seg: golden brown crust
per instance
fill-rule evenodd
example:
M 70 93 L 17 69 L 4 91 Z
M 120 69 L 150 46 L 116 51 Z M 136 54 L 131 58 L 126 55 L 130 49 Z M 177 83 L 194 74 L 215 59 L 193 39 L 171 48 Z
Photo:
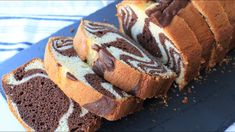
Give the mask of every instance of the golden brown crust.
M 46 47 L 44 62 L 45 68 L 47 73 L 51 80 L 53 80 L 61 89 L 67 96 L 71 98 L 78 103 L 83 107 L 87 104 L 93 103 L 99 100 L 103 97 L 105 96 L 92 88 L 87 86 L 79 81 L 75 81 L 71 80 L 66 77 L 67 70 L 63 66 L 59 66 L 51 51 L 51 43 L 55 38 L 51 38 L 48 43 Z M 136 111 L 128 107 L 135 105 L 136 107 L 134 108 L 138 109 L 141 107 L 141 103 L 137 98 L 133 97 L 127 97 L 123 99 L 118 100 L 118 99 L 115 100 L 108 97 L 106 97 L 110 100 L 114 101 L 116 106 L 117 106 L 115 110 L 114 108 L 113 111 L 105 115 L 101 115 L 106 119 L 111 121 L 119 119 L 124 116 L 133 112 Z
M 219 2 L 218 0 L 209 1 L 203 0 L 205 1 L 199 0 L 192 0 L 192 3 L 197 10 L 202 14 L 209 26 L 213 34 L 216 41 L 216 45 L 212 52 L 212 55 L 209 64 L 210 67 L 212 67 L 217 63 L 221 61 L 225 56 L 229 48 L 229 44 L 232 37 L 232 27 L 226 15 L 222 6 Z
M 127 92 L 134 92 L 136 96 L 142 99 L 150 98 L 151 97 L 157 96 L 160 94 L 156 92 L 159 90 L 165 89 L 163 90 L 167 92 L 170 86 L 164 83 L 170 83 L 171 85 L 175 78 L 173 75 L 171 78 L 154 77 L 142 72 L 138 71 L 126 64 L 125 64 L 119 60 L 115 59 L 115 66 L 114 70 L 110 71 L 105 71 L 104 74 L 104 79 L 108 81 L 114 85 Z M 74 39 L 74 47 L 79 56 L 84 60 L 88 60 L 89 63 L 89 59 L 90 54 L 95 54 L 95 60 L 99 57 L 97 53 L 93 53 L 95 52 L 91 47 L 91 41 L 86 35 L 83 29 L 83 26 L 79 26 L 79 27 Z M 165 86 L 169 86 L 169 87 L 161 87 L 163 86 L 159 84 L 165 84 L 163 85 Z M 138 85 L 138 91 L 134 90 Z M 80 25 L 84 24 L 82 20 Z
M 210 30 L 208 25 L 202 16 L 194 7 L 191 2 L 187 4 L 187 6 L 179 11 L 178 16 L 182 17 L 185 21 L 192 30 L 196 36 L 198 40 L 198 41 L 201 46 L 203 50 L 202 51 L 202 68 L 204 68 L 208 67 L 209 60 L 211 55 L 211 53 L 215 39 L 214 41 L 214 37 L 211 31 Z
M 9 98 L 8 96 L 7 98 L 7 102 L 10 110 L 13 114 L 15 117 L 26 130 L 28 132 L 30 132 L 35 131 L 29 127 L 21 118 L 20 115 L 18 115 L 14 108 L 13 109 L 12 102 Z
M 6 95 L 7 99 L 7 102 L 10 110 L 13 114 L 15 117 L 26 130 L 26 131 L 30 132 L 34 130 L 28 126 L 21 118 L 20 115 L 18 115 L 16 111 L 12 105 L 12 101 L 11 100 L 8 96 L 9 95 Z M 5 74 L 2 78 L 2 84 L 7 84 L 7 78 L 10 76 L 8 75 L 15 74 L 15 72 L 16 72 L 18 68 L 12 71 L 7 74 Z M 35 62 L 33 61 L 38 61 L 42 62 L 42 60 L 38 58 L 35 58 L 33 59 L 29 62 L 19 67 L 20 68 L 22 68 L 26 66 L 30 63 Z
M 181 82 L 180 81 L 179 86 L 181 89 L 186 86 L 188 82 L 196 77 L 199 73 L 201 61 L 201 52 L 202 50 L 200 45 L 196 37 L 193 32 L 189 27 L 187 23 L 181 18 L 177 16 L 175 16 L 172 21 L 171 24 L 164 28 L 164 30 L 169 39 L 174 43 L 176 47 L 180 52 L 183 58 L 184 67 L 185 71 L 185 78 L 184 82 Z
M 219 0 L 225 12 L 226 13 L 231 25 L 233 26 L 233 35 L 232 35 L 233 37 L 231 41 L 229 46 L 229 50 L 233 50 L 231 49 L 235 48 L 235 1 L 233 0 Z

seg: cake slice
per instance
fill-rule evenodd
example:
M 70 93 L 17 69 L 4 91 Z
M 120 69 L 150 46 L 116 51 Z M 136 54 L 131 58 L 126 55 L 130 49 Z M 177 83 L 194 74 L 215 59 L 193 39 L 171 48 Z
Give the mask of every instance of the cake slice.
M 146 0 L 144 1 L 149 2 L 164 3 L 167 9 L 164 9 L 169 12 L 175 10 L 176 10 L 175 15 L 176 15 L 184 19 L 184 20 L 188 25 L 192 31 L 193 31 L 199 42 L 203 50 L 202 51 L 202 61 L 201 59 L 202 66 L 201 64 L 202 68 L 203 68 L 207 67 L 211 54 L 212 49 L 215 42 L 214 41 L 214 37 L 210 29 L 209 30 L 209 26 L 203 17 L 197 10 L 190 1 L 191 0 L 180 0 L 177 2 L 178 0 Z
M 233 32 L 232 39 L 229 46 L 229 50 L 231 50 L 235 48 L 235 1 L 233 0 L 219 0 L 219 1 L 221 4 L 225 12 L 226 13 L 231 25 L 233 26 Z
M 212 54 L 212 49 L 214 49 L 215 43 L 214 35 L 213 34 L 210 29 L 208 24 L 207 23 L 204 18 L 193 5 L 189 0 L 184 8 L 180 9 L 178 13 L 176 14 L 180 17 L 184 19 L 184 20 L 188 25 L 194 33 L 198 40 L 198 41 L 202 48 L 203 49 L 201 54 L 202 56 L 201 65 L 201 69 L 207 68 L 206 69 L 210 68 L 209 62 Z M 216 63 L 215 61 L 214 63 Z
M 2 84 L 6 94 L 8 104 L 11 111 L 21 124 L 25 127 L 27 131 L 94 131 L 98 129 L 100 125 L 101 118 L 89 112 L 85 109 L 81 107 L 71 99 L 66 96 L 58 87 L 58 86 L 51 81 L 48 77 L 44 69 L 42 60 L 38 59 L 33 59 L 33 60 L 11 72 L 3 76 Z
M 165 96 L 168 90 L 175 78 L 175 74 L 170 70 L 163 65 L 158 59 L 152 56 L 128 37 L 120 33 L 119 30 L 112 25 L 105 23 L 93 22 L 85 20 L 82 20 L 79 27 L 74 39 L 74 47 L 81 59 L 88 62 L 88 63 L 97 74 L 104 77 L 105 79 L 121 89 L 138 97 L 142 99 L 159 96 Z
M 55 82 L 67 96 L 71 98 L 78 103 L 83 107 L 89 111 L 97 115 L 105 118 L 111 121 L 119 119 L 127 115 L 136 111 L 140 110 L 142 106 L 142 102 L 141 100 L 126 93 L 113 86 L 93 72 L 91 68 L 84 62 L 78 57 L 73 47 L 73 38 L 58 37 L 54 37 L 49 39 L 49 41 L 46 47 L 44 59 L 45 68 L 51 80 Z
M 171 4 L 166 1 L 159 2 L 151 1 L 147 1 L 149 2 L 139 0 L 133 1 L 123 0 L 117 7 L 118 17 L 120 25 L 120 29 L 140 44 L 153 55 L 156 57 L 160 57 L 163 63 L 164 64 L 177 73 L 176 83 L 178 84 L 181 89 L 191 80 L 195 78 L 199 73 L 200 66 L 201 62 L 201 57 L 202 49 L 195 35 L 183 18 L 176 15 L 180 9 L 185 7 L 187 5 L 187 1 L 184 0 L 180 1 L 175 1 Z
M 214 47 L 212 51 L 212 53 L 209 64 L 211 68 L 212 67 L 216 65 L 214 64 L 221 62 L 224 57 L 229 49 L 230 42 L 232 38 L 232 32 L 233 29 L 225 12 L 222 6 L 219 1 L 220 0 L 193 0 L 191 1 L 193 5 L 200 13 L 208 24 L 212 33 L 213 33 L 215 41 L 216 42 Z

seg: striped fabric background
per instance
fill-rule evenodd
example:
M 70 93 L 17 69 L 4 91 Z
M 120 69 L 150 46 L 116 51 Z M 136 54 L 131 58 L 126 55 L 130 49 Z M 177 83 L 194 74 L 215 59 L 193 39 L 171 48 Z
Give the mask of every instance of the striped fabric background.
M 114 0 L 82 0 L 78 1 L 0 1 L 0 63 L 13 56 L 22 50 L 29 47 L 39 41 L 62 28 L 73 23 L 81 18 L 90 14 L 101 8 L 114 1 Z

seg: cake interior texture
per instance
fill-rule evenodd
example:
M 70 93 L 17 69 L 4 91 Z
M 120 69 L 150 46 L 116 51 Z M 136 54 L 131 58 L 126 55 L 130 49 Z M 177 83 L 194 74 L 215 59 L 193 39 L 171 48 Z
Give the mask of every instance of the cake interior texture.
M 48 77 L 44 69 L 43 62 L 39 59 L 35 59 L 24 65 L 20 67 L 11 73 L 4 77 L 3 85 L 5 92 L 7 96 L 8 102 L 11 109 L 20 122 L 29 130 L 42 131 L 87 131 L 91 129 L 98 129 L 100 122 L 100 118 L 81 107 L 71 99 L 66 96 L 55 83 L 52 82 Z

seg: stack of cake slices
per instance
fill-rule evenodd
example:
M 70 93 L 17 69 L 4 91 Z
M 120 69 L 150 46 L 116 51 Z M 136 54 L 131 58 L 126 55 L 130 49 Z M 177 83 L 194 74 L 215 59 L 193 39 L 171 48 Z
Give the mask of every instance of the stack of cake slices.
M 172 70 L 177 74 L 176 82 L 181 89 L 185 87 L 188 83 L 188 82 L 197 77 L 200 70 L 207 69 L 213 67 L 224 59 L 226 53 L 234 47 L 234 27 L 235 13 L 234 9 L 235 5 L 235 1 L 227 1 L 215 0 L 211 1 L 201 0 L 143 0 L 130 1 L 126 0 L 117 5 L 117 15 L 119 19 L 120 27 L 121 31 L 129 36 L 147 50 L 152 55 L 161 59 L 162 63 Z
M 228 51 L 235 47 L 235 35 L 234 31 L 235 27 L 235 1 L 225 1 L 215 0 L 211 1 L 185 0 L 137 0 L 133 1 L 125 0 L 117 5 L 117 14 L 120 25 L 120 30 L 108 23 L 94 22 L 82 19 L 74 38 L 68 37 L 51 37 L 48 42 L 45 50 L 44 61 L 38 59 L 34 59 L 13 71 L 3 76 L 2 82 L 10 109 L 15 116 L 26 129 L 30 131 L 96 131 L 100 126 L 102 118 L 112 121 L 118 120 L 127 115 L 141 110 L 143 102 L 146 98 L 161 97 L 165 97 L 173 82 L 177 83 L 181 90 L 192 80 L 199 75 L 200 70 L 206 70 L 213 67 L 223 59 Z

